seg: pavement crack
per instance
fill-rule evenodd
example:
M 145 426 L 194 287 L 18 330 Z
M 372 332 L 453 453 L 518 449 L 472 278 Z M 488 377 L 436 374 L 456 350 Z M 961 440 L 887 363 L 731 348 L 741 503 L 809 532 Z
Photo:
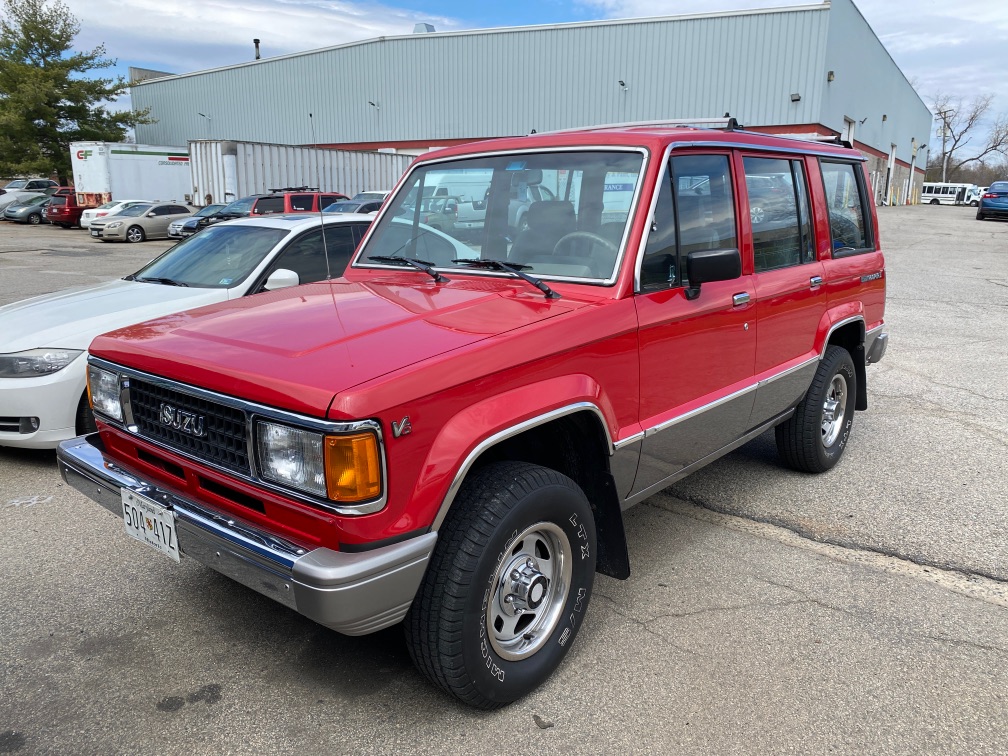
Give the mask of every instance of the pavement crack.
M 963 639 L 953 638 L 943 635 L 937 635 L 929 634 L 922 637 L 932 641 L 948 644 L 957 647 L 965 647 L 983 651 L 990 652 L 1003 656 L 1008 654 L 1008 649 L 993 645 L 975 642 Z

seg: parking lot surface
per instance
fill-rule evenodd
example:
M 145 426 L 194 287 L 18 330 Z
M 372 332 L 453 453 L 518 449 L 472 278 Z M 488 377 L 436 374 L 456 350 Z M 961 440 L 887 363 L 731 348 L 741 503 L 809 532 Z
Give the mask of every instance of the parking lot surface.
M 339 636 L 189 560 L 178 566 L 127 538 L 121 522 L 61 482 L 52 452 L 0 451 L 0 753 L 597 753 L 604 750 L 650 753 L 1003 753 L 1008 737 L 1008 407 L 1008 223 L 977 222 L 969 208 L 913 207 L 878 210 L 887 263 L 889 350 L 883 362 L 868 369 L 869 410 L 856 416 L 850 447 L 838 467 L 819 477 L 790 472 L 777 463 L 770 433 L 626 513 L 633 573 L 627 582 L 598 576 L 588 618 L 568 659 L 541 690 L 492 714 L 470 711 L 433 688 L 413 668 L 397 627 L 363 639 Z M 112 245 L 93 242 L 80 231 L 0 225 L 0 303 L 132 272 L 169 244 Z

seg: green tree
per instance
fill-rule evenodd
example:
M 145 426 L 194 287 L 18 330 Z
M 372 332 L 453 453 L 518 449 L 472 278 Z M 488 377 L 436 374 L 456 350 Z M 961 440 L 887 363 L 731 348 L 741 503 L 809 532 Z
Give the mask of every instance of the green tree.
M 117 61 L 107 58 L 103 44 L 87 52 L 72 51 L 73 43 L 81 25 L 61 0 L 3 0 L 3 14 L 0 18 L 0 176 L 57 174 L 61 183 L 66 184 L 71 175 L 69 143 L 82 140 L 122 141 L 128 127 L 150 122 L 145 113 L 109 110 L 109 105 L 129 88 L 124 78 L 90 78 L 87 73 L 111 68 Z

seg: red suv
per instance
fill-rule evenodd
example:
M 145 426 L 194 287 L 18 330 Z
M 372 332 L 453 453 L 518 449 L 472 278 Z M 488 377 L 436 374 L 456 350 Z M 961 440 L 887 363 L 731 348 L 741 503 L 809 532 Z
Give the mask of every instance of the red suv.
M 419 157 L 381 210 L 342 277 L 192 310 L 97 337 L 89 348 L 89 392 L 99 432 L 61 444 L 58 463 L 66 481 L 119 517 L 129 535 L 177 562 L 183 553 L 335 631 L 358 636 L 401 622 L 411 657 L 431 682 L 475 707 L 493 708 L 515 700 L 546 680 L 576 642 L 589 608 L 595 572 L 626 580 L 631 568 L 621 512 L 772 428 L 783 465 L 814 474 L 831 469 L 851 443 L 854 413 L 868 408 L 867 366 L 883 358 L 886 271 L 864 157 L 849 147 L 745 132 L 729 122 L 726 130 L 650 125 L 537 135 L 456 146 Z M 482 229 L 433 229 L 412 200 L 427 186 L 463 184 L 487 202 Z M 508 219 L 514 182 L 546 187 L 528 207 L 525 228 L 514 234 Z M 768 197 L 761 184 L 773 187 L 773 212 L 754 212 Z M 858 476 L 856 459 L 840 474 Z
M 67 194 L 58 194 L 53 196 L 43 212 L 44 218 L 52 224 L 68 228 L 75 226 L 80 226 L 81 215 L 86 208 L 77 204 L 76 194 L 69 193 Z

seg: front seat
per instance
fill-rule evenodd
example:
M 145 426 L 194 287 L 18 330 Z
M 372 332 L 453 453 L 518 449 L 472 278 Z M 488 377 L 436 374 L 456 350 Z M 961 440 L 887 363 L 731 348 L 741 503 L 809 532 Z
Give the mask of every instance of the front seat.
M 509 261 L 520 263 L 532 262 L 536 258 L 551 255 L 558 241 L 564 236 L 576 230 L 576 217 L 573 204 L 565 200 L 536 201 L 530 205 L 526 215 L 528 227 L 517 236 L 508 255 Z

